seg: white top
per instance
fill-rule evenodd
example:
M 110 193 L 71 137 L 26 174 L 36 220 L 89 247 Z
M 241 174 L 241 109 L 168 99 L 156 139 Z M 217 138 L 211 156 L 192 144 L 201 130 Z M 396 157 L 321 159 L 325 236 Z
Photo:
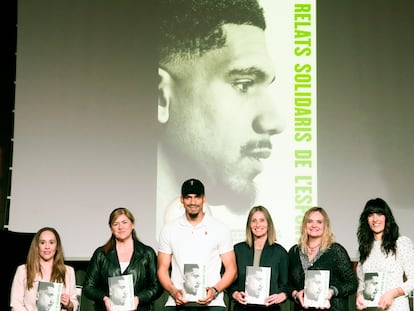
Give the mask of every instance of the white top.
M 395 298 L 392 304 L 386 311 L 410 311 L 408 298 L 407 296 L 414 288 L 414 249 L 412 241 L 407 236 L 400 236 L 397 241 L 397 249 L 396 256 L 386 256 L 381 250 L 381 240 L 375 241 L 373 247 L 369 256 L 362 266 L 359 262 L 357 268 L 357 273 L 359 284 L 358 291 L 362 291 L 364 284 L 364 273 L 371 272 L 385 272 L 385 291 L 391 289 L 401 287 L 406 295 Z M 407 279 L 404 283 L 403 278 L 404 272 Z
M 171 277 L 172 281 L 177 288 L 182 289 L 183 287 L 184 274 L 183 270 L 186 263 L 196 263 L 207 266 L 206 281 L 206 286 L 214 286 L 221 278 L 220 272 L 222 264 L 220 255 L 233 250 L 233 244 L 230 231 L 225 225 L 208 215 L 204 215 L 203 220 L 196 226 L 191 225 L 183 215 L 164 226 L 160 234 L 158 251 L 167 254 L 172 254 L 172 268 Z M 225 306 L 222 292 L 218 297 L 211 302 L 208 306 Z M 175 302 L 171 296 L 169 296 L 165 306 L 175 306 Z
M 120 266 L 121 272 L 122 273 L 125 271 L 129 264 L 129 262 L 119 262 Z

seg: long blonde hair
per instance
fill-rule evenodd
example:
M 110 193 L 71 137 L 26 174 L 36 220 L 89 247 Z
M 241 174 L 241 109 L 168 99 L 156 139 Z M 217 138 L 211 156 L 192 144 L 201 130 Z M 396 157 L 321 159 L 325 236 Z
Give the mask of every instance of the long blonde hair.
M 301 231 L 301 235 L 298 243 L 300 248 L 303 253 L 306 253 L 308 240 L 309 239 L 306 228 L 309 218 L 311 213 L 317 212 L 321 213 L 324 219 L 324 228 L 322 236 L 321 244 L 320 248 L 322 252 L 327 250 L 335 240 L 331 227 L 330 220 L 328 215 L 326 211 L 321 207 L 312 207 L 306 211 L 304 215 L 302 220 Z
M 276 233 L 274 225 L 270 214 L 268 210 L 263 206 L 258 206 L 252 207 L 250 211 L 247 219 L 245 233 L 246 231 L 246 239 L 245 241 L 248 246 L 251 247 L 253 246 L 253 234 L 251 230 L 250 225 L 254 213 L 258 212 L 258 211 L 263 213 L 265 217 L 268 224 L 268 228 L 267 235 L 268 244 L 271 245 L 275 243 L 276 241 Z
M 56 241 L 56 251 L 53 260 L 53 264 L 51 276 L 50 281 L 65 284 L 65 279 L 66 267 L 64 263 L 64 258 L 63 249 L 60 237 L 58 233 L 54 228 L 50 227 L 42 227 L 39 231 L 35 233 L 30 245 L 26 260 L 26 275 L 27 279 L 26 283 L 29 290 L 33 287 L 37 272 L 43 277 L 40 263 L 39 244 L 40 240 L 40 236 L 43 232 L 48 231 L 52 232 L 54 234 Z

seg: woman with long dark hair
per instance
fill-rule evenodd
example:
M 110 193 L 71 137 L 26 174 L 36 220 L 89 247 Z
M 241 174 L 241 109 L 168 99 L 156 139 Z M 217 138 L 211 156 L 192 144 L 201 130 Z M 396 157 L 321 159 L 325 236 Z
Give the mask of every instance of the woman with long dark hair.
M 399 232 L 399 227 L 388 204 L 382 198 L 376 198 L 367 201 L 359 219 L 359 225 L 357 233 L 359 248 L 359 261 L 357 267 L 357 273 L 359 284 L 356 301 L 356 307 L 361 310 L 367 308 L 367 303 L 364 298 L 363 294 L 365 273 L 380 272 L 385 274 L 385 281 L 384 288 L 378 301 L 378 307 L 390 311 L 410 311 L 408 295 L 414 288 L 414 250 L 412 241 L 407 236 L 401 236 Z

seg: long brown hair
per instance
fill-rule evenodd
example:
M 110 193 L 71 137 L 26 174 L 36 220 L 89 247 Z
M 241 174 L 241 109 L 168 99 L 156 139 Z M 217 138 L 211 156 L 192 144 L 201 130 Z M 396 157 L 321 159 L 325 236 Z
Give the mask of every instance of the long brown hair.
M 258 205 L 260 206 L 256 206 L 252 207 L 249 213 L 248 218 L 246 224 L 246 242 L 249 247 L 253 247 L 253 234 L 251 230 L 250 225 L 254 213 L 258 212 L 262 212 L 264 215 L 266 219 L 268 225 L 267 236 L 268 244 L 271 245 L 275 243 L 276 241 L 276 233 L 274 225 L 270 214 L 268 210 L 263 206 Z
M 27 288 L 30 289 L 33 287 L 37 272 L 43 277 L 40 262 L 39 246 L 40 240 L 40 236 L 43 232 L 48 231 L 52 232 L 54 234 L 56 241 L 56 251 L 53 260 L 53 264 L 51 276 L 50 281 L 65 284 L 65 279 L 66 267 L 64 263 L 64 258 L 63 249 L 60 237 L 58 233 L 54 228 L 50 227 L 43 227 L 37 232 L 35 234 L 31 242 L 27 256 L 26 262 L 26 266 Z
M 111 213 L 109 217 L 108 224 L 111 229 L 112 225 L 120 215 L 124 215 L 133 223 L 131 224 L 135 224 L 135 220 L 134 216 L 131 211 L 126 208 L 122 207 L 121 207 L 114 209 Z M 103 252 L 106 254 L 113 249 L 114 249 L 116 243 L 115 238 L 113 234 L 111 234 L 111 236 L 108 240 L 103 247 Z M 132 236 L 133 240 L 139 241 L 138 237 L 134 228 L 132 231 Z
M 301 231 L 301 235 L 299 239 L 299 246 L 302 252 L 306 254 L 307 244 L 309 239 L 306 228 L 309 218 L 311 213 L 317 212 L 321 213 L 324 219 L 324 228 L 322 236 L 320 251 L 326 251 L 331 245 L 335 239 L 332 231 L 329 217 L 326 211 L 321 207 L 312 207 L 306 211 L 304 215 L 302 220 Z

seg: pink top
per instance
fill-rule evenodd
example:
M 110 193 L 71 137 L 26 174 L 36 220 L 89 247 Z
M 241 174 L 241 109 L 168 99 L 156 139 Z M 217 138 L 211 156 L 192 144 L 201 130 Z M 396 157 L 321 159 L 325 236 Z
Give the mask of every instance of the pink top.
M 36 300 L 38 285 L 41 278 L 40 274 L 36 276 L 35 280 L 34 285 L 30 290 L 27 289 L 26 282 L 26 265 L 22 263 L 17 269 L 13 281 L 11 289 L 11 293 L 10 304 L 12 311 L 36 311 Z M 66 293 L 70 295 L 70 299 L 74 306 L 74 310 L 76 310 L 78 303 L 76 291 L 76 284 L 75 273 L 73 267 L 66 265 L 66 272 L 65 276 L 66 286 L 63 286 L 62 293 Z

